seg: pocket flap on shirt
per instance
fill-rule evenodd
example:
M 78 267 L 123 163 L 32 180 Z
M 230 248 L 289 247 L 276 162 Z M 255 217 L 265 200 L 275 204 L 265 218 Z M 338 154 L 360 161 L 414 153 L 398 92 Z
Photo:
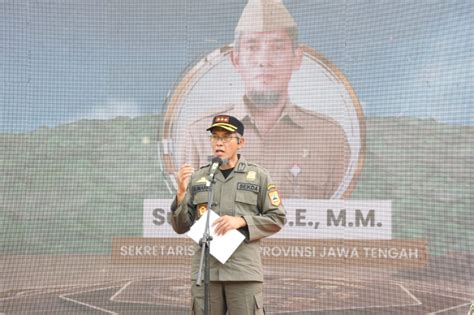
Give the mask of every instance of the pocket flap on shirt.
M 200 192 L 195 194 L 193 199 L 193 203 L 194 205 L 203 204 L 208 202 L 208 192 L 206 191 L 204 192 Z
M 250 191 L 237 191 L 236 194 L 236 202 L 246 203 L 247 204 L 256 205 L 258 200 L 258 194 L 254 192 Z

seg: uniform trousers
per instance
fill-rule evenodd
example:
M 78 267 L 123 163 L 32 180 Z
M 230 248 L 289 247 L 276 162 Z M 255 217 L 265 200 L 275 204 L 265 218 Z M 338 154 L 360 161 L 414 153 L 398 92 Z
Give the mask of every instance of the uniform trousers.
M 263 283 L 254 281 L 211 281 L 209 284 L 209 315 L 261 315 L 265 314 L 263 307 Z M 204 315 L 204 283 L 200 286 L 196 286 L 196 282 L 193 280 L 191 292 L 193 297 L 192 314 L 197 315 Z

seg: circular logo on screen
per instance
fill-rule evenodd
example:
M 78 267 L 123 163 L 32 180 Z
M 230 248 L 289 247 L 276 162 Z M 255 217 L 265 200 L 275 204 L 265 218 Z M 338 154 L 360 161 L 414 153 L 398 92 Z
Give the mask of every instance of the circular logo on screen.
M 300 67 L 292 73 L 288 85 L 288 98 L 283 107 L 272 106 L 272 98 L 259 109 L 260 116 L 254 115 L 255 109 L 246 94 L 248 81 L 236 67 L 232 47 L 225 46 L 208 54 L 188 70 L 174 89 L 167 101 L 161 140 L 159 145 L 162 165 L 171 191 L 176 187 L 174 176 L 182 163 L 189 163 L 196 167 L 207 164 L 212 157 L 207 128 L 215 115 L 224 113 L 237 117 L 244 123 L 246 143 L 241 153 L 248 162 L 255 163 L 267 169 L 276 184 L 283 198 L 320 199 L 337 199 L 349 197 L 362 170 L 365 153 L 365 118 L 356 94 L 346 77 L 336 66 L 312 48 L 301 45 L 302 58 Z M 272 74 L 265 74 L 264 80 L 272 80 Z

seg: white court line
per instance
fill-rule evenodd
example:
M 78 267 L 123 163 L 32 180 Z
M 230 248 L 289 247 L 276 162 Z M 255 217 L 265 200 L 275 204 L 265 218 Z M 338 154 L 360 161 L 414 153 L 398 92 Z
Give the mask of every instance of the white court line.
M 114 288 L 118 286 L 110 286 L 112 287 L 108 287 L 97 289 L 88 290 L 75 292 L 62 295 L 59 296 L 59 298 L 78 304 L 97 310 L 110 314 L 114 315 L 118 315 L 120 314 L 109 310 L 108 310 L 89 304 L 72 299 L 67 297 L 67 295 L 79 294 L 88 292 L 104 290 Z
M 44 286 L 32 287 L 21 289 L 26 292 L 19 292 L 21 293 L 14 296 L 4 298 L 0 298 L 0 301 L 10 300 L 14 299 L 23 298 L 40 295 L 52 293 L 59 291 L 68 290 L 72 290 L 89 287 L 100 286 L 105 284 L 107 285 L 117 283 L 122 283 L 126 281 L 130 281 L 142 279 L 144 277 L 139 277 L 129 280 L 113 280 L 104 282 L 100 282 L 89 284 L 79 284 L 73 285 L 52 287 Z M 67 296 L 67 293 L 63 294 Z
M 161 281 L 172 280 L 176 280 L 176 277 L 169 277 L 165 278 L 139 278 L 133 279 L 128 282 L 113 295 L 110 299 L 110 301 L 115 301 L 116 297 L 120 295 L 128 286 L 136 281 Z M 121 299 L 117 300 L 120 302 L 124 302 L 126 300 L 119 300 Z
M 91 289 L 82 291 L 78 291 L 71 293 L 65 294 L 58 296 L 62 299 L 78 304 L 94 309 L 110 314 L 114 315 L 118 315 L 120 314 L 106 309 L 105 309 L 86 303 L 75 300 L 66 296 L 70 295 L 74 295 L 89 292 L 104 290 L 118 287 L 116 284 L 115 286 L 111 286 L 103 288 L 95 289 Z M 117 291 L 109 300 L 113 302 L 115 302 L 114 300 L 116 296 L 128 286 L 135 281 L 140 280 L 147 280 L 145 279 L 152 280 L 170 280 L 177 279 L 174 277 L 171 277 L 167 278 L 157 278 L 153 279 L 147 278 L 138 278 L 131 280 L 128 282 Z M 119 301 L 122 302 L 124 301 Z M 138 303 L 141 304 L 143 303 Z
M 444 292 L 439 293 L 439 291 L 430 291 L 423 289 L 412 288 L 414 289 L 412 290 L 439 295 L 455 299 L 466 300 L 471 300 L 474 296 L 474 295 L 463 292 L 456 291 Z M 433 287 L 432 290 L 436 289 L 440 290 L 440 288 L 438 287 Z
M 20 292 L 13 296 L 2 298 L 0 298 L 0 301 L 13 300 L 13 299 L 24 298 L 46 294 L 53 293 L 55 292 L 64 290 L 66 288 L 57 288 L 55 289 L 51 288 L 49 289 L 43 288 L 39 289 L 24 289 L 24 292 Z M 72 289 L 74 288 L 69 288 Z
M 456 291 L 443 292 L 439 293 L 438 291 L 435 292 L 421 289 L 413 288 L 413 290 L 422 292 L 427 293 L 438 295 L 440 296 L 452 298 L 464 300 L 469 300 L 473 298 L 473 295 L 471 294 L 467 294 L 462 292 Z M 460 294 L 458 295 L 451 295 L 453 294 Z M 441 288 L 437 288 L 438 290 Z
M 414 296 L 411 292 L 400 284 L 389 281 L 390 285 L 399 286 L 409 297 L 413 299 L 416 303 L 411 304 L 407 303 L 402 304 L 380 305 L 376 305 L 352 307 L 351 306 L 343 307 L 320 308 L 316 309 L 306 309 L 303 311 L 307 312 L 320 311 L 318 312 L 325 311 L 332 311 L 347 310 L 374 309 L 394 307 L 401 307 L 421 305 L 423 303 L 419 299 Z M 355 281 L 366 285 L 364 286 L 369 288 L 369 284 L 378 284 L 382 282 L 375 282 Z M 319 282 L 322 280 L 314 279 L 307 279 L 304 281 L 313 282 Z M 294 310 L 281 313 L 284 314 L 295 314 Z M 334 283 L 338 283 L 335 280 Z M 268 281 L 266 285 L 268 287 Z M 344 280 L 340 282 L 345 282 Z
M 132 280 L 114 294 L 110 299 L 110 300 L 114 302 L 118 302 L 134 304 L 144 304 L 156 306 L 159 305 L 174 306 L 178 306 L 175 304 L 167 303 L 163 303 L 157 304 L 152 302 L 144 301 L 135 301 L 124 299 L 117 298 L 128 286 L 136 281 L 142 280 L 145 281 L 153 281 L 160 280 L 158 281 L 171 280 L 176 280 L 176 277 L 170 277 L 166 278 L 158 278 L 138 279 Z
M 110 301 L 115 301 L 116 296 L 117 296 L 123 291 L 131 284 L 135 281 L 133 280 L 131 280 L 118 290 L 110 299 Z
M 44 294 L 53 293 L 58 291 L 69 290 L 73 290 L 79 288 L 90 287 L 102 285 L 106 284 L 121 283 L 128 280 L 114 280 L 89 284 L 79 284 L 53 287 L 47 286 L 29 287 L 21 289 L 15 289 L 19 291 L 21 290 L 24 291 L 19 293 L 14 296 L 4 298 L 0 298 L 0 301 L 15 299 L 24 297 L 35 296 Z M 128 281 L 138 280 L 142 278 L 137 278 Z
M 406 288 L 401 284 L 396 284 L 398 285 L 411 297 L 417 302 L 417 305 L 421 305 L 423 303 L 414 295 Z
M 443 313 L 444 312 L 450 311 L 455 309 L 460 308 L 464 306 L 468 306 L 472 304 L 471 302 L 469 302 L 462 304 L 458 305 L 448 308 L 444 309 L 434 312 L 428 314 L 428 315 L 439 314 Z
M 442 287 L 438 285 L 430 284 L 410 284 L 410 286 L 413 286 L 412 289 L 417 291 L 428 292 L 434 292 L 432 291 L 426 291 L 429 290 L 435 290 L 436 292 L 440 290 L 441 289 L 445 289 L 445 287 Z M 473 294 L 467 293 L 465 291 L 459 291 L 462 289 L 450 289 L 448 293 L 456 294 L 461 295 L 473 297 Z M 456 297 L 454 296 L 449 296 L 452 297 Z M 401 281 L 396 281 L 399 282 Z M 448 296 L 450 295 L 445 295 Z

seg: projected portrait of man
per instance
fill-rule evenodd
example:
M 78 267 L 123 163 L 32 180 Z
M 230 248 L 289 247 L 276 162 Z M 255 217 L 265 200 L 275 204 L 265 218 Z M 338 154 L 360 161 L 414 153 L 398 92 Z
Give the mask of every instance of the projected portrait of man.
M 198 130 L 204 128 L 213 115 L 222 114 L 235 116 L 244 123 L 249 145 L 242 151 L 248 158 L 269 170 L 278 184 L 282 197 L 325 199 L 331 198 L 344 178 L 350 160 L 350 148 L 343 129 L 335 120 L 292 103 L 289 97 L 289 83 L 293 73 L 299 69 L 304 54 L 298 44 L 298 30 L 294 20 L 280 0 L 250 0 L 243 12 L 235 30 L 234 48 L 230 55 L 231 63 L 243 82 L 245 92 L 240 102 L 229 104 L 222 100 L 222 109 L 195 121 L 188 130 Z M 211 155 L 208 149 L 208 144 L 203 142 L 202 138 L 188 131 L 186 136 L 188 144 L 184 150 L 182 162 L 190 163 L 196 167 L 207 164 Z

